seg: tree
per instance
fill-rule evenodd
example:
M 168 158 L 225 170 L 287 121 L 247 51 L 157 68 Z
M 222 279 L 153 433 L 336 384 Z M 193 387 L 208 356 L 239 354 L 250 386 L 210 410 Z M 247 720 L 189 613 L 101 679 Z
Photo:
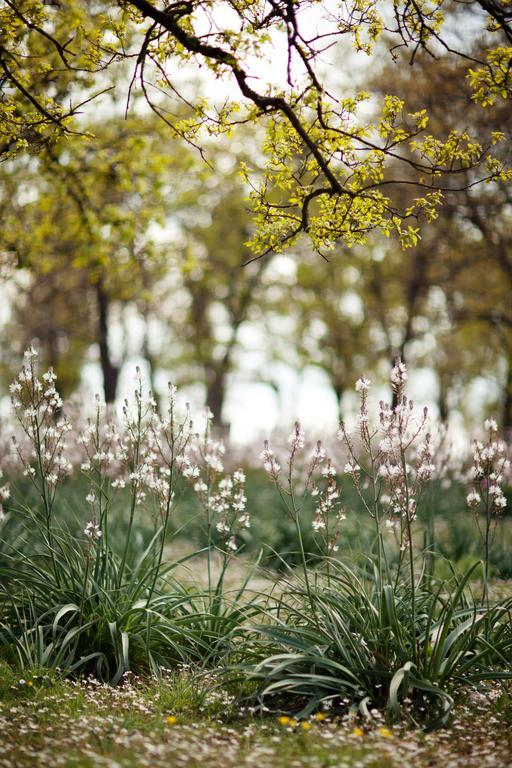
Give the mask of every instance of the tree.
M 101 25 L 107 30 L 108 24 L 103 14 L 109 3 L 89 3 L 84 0 L 67 0 L 57 3 L 29 0 L 2 0 L 0 7 L 0 159 L 12 158 L 25 149 L 36 153 L 55 144 L 64 136 L 79 136 L 82 132 L 75 122 L 90 99 L 94 98 L 94 89 L 98 82 L 98 76 L 113 59 L 99 57 L 98 31 Z
M 179 226 L 177 265 L 179 276 L 171 294 L 171 308 L 168 314 L 175 341 L 172 348 L 165 355 L 180 383 L 203 382 L 206 390 L 206 404 L 213 414 L 215 425 L 224 430 L 228 429 L 223 413 L 229 374 L 233 371 L 241 327 L 250 319 L 254 306 L 261 300 L 261 280 L 271 260 L 253 262 L 243 265 L 251 257 L 246 245 L 252 230 L 247 202 L 247 190 L 238 173 L 238 160 L 247 152 L 251 139 L 247 137 L 244 148 L 236 151 L 227 146 L 218 146 L 207 153 L 212 168 L 193 163 L 173 202 L 173 217 Z
M 300 368 L 315 366 L 325 373 L 335 395 L 339 417 L 344 418 L 344 394 L 353 389 L 354 382 L 363 372 L 367 373 L 373 370 L 378 355 L 369 353 L 370 348 L 375 353 L 372 341 L 372 320 L 364 312 L 361 291 L 363 279 L 354 253 L 346 252 L 338 254 L 329 261 L 319 260 L 314 254 L 301 251 L 295 271 L 287 280 L 273 281 L 266 286 L 271 295 L 267 300 L 266 310 L 270 313 L 278 311 L 287 321 L 293 320 L 294 330 L 286 335 L 279 346 L 274 338 L 273 348 L 277 354 L 287 362 Z M 274 298 L 277 291 L 281 293 L 278 301 Z
M 369 96 L 363 92 L 340 93 L 339 83 L 333 83 L 322 63 L 333 45 L 342 51 L 350 69 L 354 58 L 382 57 L 386 46 L 409 53 L 399 58 L 399 67 L 409 66 L 422 50 L 465 60 L 475 99 L 488 110 L 511 95 L 512 21 L 508 2 L 481 0 L 448 6 L 447 1 L 382 4 L 382 8 L 371 0 L 326 5 L 308 0 L 300 4 L 284 0 L 229 3 L 182 0 L 166 5 L 145 0 L 122 0 L 100 3 L 98 18 L 86 10 L 88 4 L 66 2 L 51 6 L 41 0 L 5 3 L 3 55 L 5 84 L 12 90 L 4 109 L 4 124 L 8 125 L 13 105 L 28 114 L 35 111 L 46 127 L 53 124 L 56 134 L 68 133 L 75 108 L 61 114 L 62 104 L 45 102 L 51 89 L 48 83 L 29 76 L 26 85 L 17 71 L 28 77 L 24 49 L 28 39 L 35 50 L 35 60 L 44 68 L 57 57 L 67 74 L 78 77 L 84 59 L 91 63 L 84 69 L 97 75 L 95 83 L 104 82 L 110 68 L 124 61 L 136 62 L 129 91 L 138 86 L 154 111 L 162 117 L 173 132 L 199 143 L 201 131 L 224 133 L 238 122 L 265 123 L 267 170 L 262 181 L 254 184 L 253 201 L 259 226 L 252 242 L 257 255 L 292 244 L 303 230 L 308 233 L 315 249 L 329 248 L 340 239 L 349 244 L 364 242 L 368 232 L 377 229 L 387 235 L 396 232 L 403 246 L 412 246 L 418 241 L 418 220 L 435 218 L 445 190 L 465 187 L 456 183 L 460 170 L 478 166 L 480 179 L 509 178 L 510 172 L 491 152 L 487 142 L 476 142 L 465 128 L 457 127 L 443 138 L 428 132 L 428 113 L 422 109 L 408 112 L 404 102 L 388 93 L 372 118 L 365 118 Z M 191 65 L 205 67 L 216 81 L 228 78 L 238 89 L 240 100 L 226 99 L 219 108 L 201 99 L 195 106 L 195 116 L 173 118 L 164 96 L 180 90 L 169 69 Z M 69 40 L 68 13 L 80 14 L 79 33 Z M 471 10 L 473 24 L 465 39 L 459 40 L 452 30 L 462 28 Z M 256 63 L 273 56 L 271 78 Z M 468 53 L 476 39 L 484 43 L 481 57 Z M 451 12 L 445 25 L 445 6 Z M 59 69 L 50 63 L 52 74 Z
M 54 285 L 53 302 L 45 308 L 56 318 L 61 311 L 59 306 L 67 307 L 68 336 L 76 333 L 81 340 L 80 349 L 85 350 L 84 337 L 98 346 L 106 402 L 113 402 L 116 396 L 121 360 L 113 355 L 109 335 L 110 317 L 113 305 L 147 300 L 152 284 L 167 268 L 163 245 L 155 241 L 151 228 L 164 223 L 167 212 L 166 199 L 172 189 L 171 168 L 184 170 L 188 161 L 180 152 L 161 151 L 161 123 L 147 117 L 133 117 L 127 122 L 114 119 L 94 128 L 98 138 L 91 142 L 50 147 L 40 154 L 37 160 L 22 164 L 18 160 L 5 169 L 0 181 L 4 199 L 4 225 L 2 249 L 16 258 L 18 266 L 36 278 L 29 291 L 38 291 L 41 300 L 45 285 Z M 84 310 L 88 319 L 87 334 L 83 330 Z M 58 364 L 48 350 L 49 363 Z M 37 327 L 32 326 L 36 336 L 43 341 Z
M 5 386 L 12 381 L 14 373 L 25 350 L 37 339 L 40 353 L 46 365 L 53 367 L 58 377 L 59 389 L 62 396 L 67 397 L 75 391 L 80 381 L 81 369 L 85 354 L 91 343 L 91 310 L 89 302 L 83 300 L 89 289 L 86 273 L 70 268 L 63 268 L 35 276 L 25 273 L 20 281 L 16 280 L 15 297 L 10 304 L 10 319 L 1 330 L 2 348 L 2 368 L 6 379 Z
M 512 238 L 510 226 L 512 211 L 512 185 L 505 179 L 498 179 L 481 187 L 474 186 L 475 175 L 473 169 L 465 169 L 461 175 L 465 190 L 456 194 L 447 193 L 445 203 L 433 228 L 425 233 L 427 240 L 415 249 L 423 270 L 430 263 L 430 283 L 443 291 L 451 328 L 445 330 L 432 363 L 438 372 L 440 393 L 449 394 L 450 381 L 459 384 L 464 379 L 463 368 L 469 377 L 478 373 L 498 378 L 502 391 L 502 416 L 504 428 L 509 432 L 512 428 L 512 320 L 509 298 L 512 287 Z M 487 134 L 495 135 L 498 142 L 497 154 L 507 155 L 507 142 L 499 143 L 501 137 L 509 138 L 512 115 L 512 101 L 501 101 L 489 114 L 476 103 L 470 86 L 461 87 L 462 63 L 445 58 L 434 62 L 423 56 L 420 69 L 413 77 L 404 71 L 384 72 L 376 84 L 382 93 L 393 75 L 393 87 L 398 98 L 406 98 L 415 108 L 425 102 L 436 134 L 448 134 L 455 124 L 471 124 L 475 137 L 481 140 Z M 472 55 L 481 57 L 482 51 L 477 49 Z

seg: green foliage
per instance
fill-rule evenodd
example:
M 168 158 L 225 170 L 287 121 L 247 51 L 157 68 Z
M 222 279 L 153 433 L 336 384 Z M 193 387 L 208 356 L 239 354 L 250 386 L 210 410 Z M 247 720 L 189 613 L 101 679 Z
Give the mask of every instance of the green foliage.
M 475 607 L 465 596 L 464 589 L 474 569 L 470 569 L 463 578 L 437 584 L 431 588 L 416 585 L 416 624 L 410 627 L 411 593 L 404 585 L 379 587 L 377 582 L 352 567 L 332 563 L 328 579 L 320 577 L 310 593 L 301 585 L 291 585 L 277 606 L 275 619 L 259 629 L 261 661 L 242 669 L 259 685 L 254 697 L 263 705 L 305 717 L 323 707 L 335 708 L 353 701 L 364 715 L 373 707 L 381 710 L 385 705 L 399 718 L 404 710 L 416 718 L 424 708 L 423 725 L 429 729 L 446 723 L 453 706 L 450 690 L 456 685 L 510 675 L 502 666 L 512 650 L 510 619 L 512 606 L 510 602 L 488 609 Z
M 356 81 L 348 95 L 342 82 L 331 83 L 321 65 L 326 37 L 349 64 L 347 76 L 369 57 L 379 63 L 387 49 L 402 68 L 408 61 L 396 51 L 411 49 L 411 64 L 419 52 L 438 53 L 438 45 L 455 60 L 467 58 L 466 45 L 451 46 L 450 22 L 464 26 L 465 8 L 445 8 L 441 2 L 393 5 L 397 25 L 386 24 L 387 12 L 371 0 L 340 7 L 335 15 L 323 13 L 314 2 L 298 8 L 278 5 L 268 14 L 265 2 L 238 3 L 233 19 L 226 22 L 222 2 L 162 10 L 159 5 L 143 0 L 101 2 L 93 8 L 79 0 L 52 7 L 40 0 L 7 4 L 2 11 L 3 77 L 9 87 L 0 115 L 6 156 L 45 141 L 54 142 L 80 133 L 79 104 L 67 105 L 68 96 L 81 89 L 87 103 L 97 90 L 112 88 L 129 98 L 140 92 L 171 133 L 201 146 L 205 134 L 230 134 L 239 122 L 265 125 L 267 163 L 263 179 L 252 176 L 257 230 L 251 242 L 257 253 L 277 251 L 294 243 L 302 230 L 307 232 L 315 249 L 330 249 L 340 239 L 349 245 L 365 242 L 368 231 L 377 229 L 387 237 L 394 232 L 404 248 L 413 247 L 419 240 L 420 228 L 407 220 L 424 212 L 429 220 L 436 216 L 442 192 L 463 169 L 477 168 L 481 179 L 509 179 L 509 169 L 460 125 L 446 137 L 427 132 L 429 116 L 425 106 L 412 110 L 396 95 L 387 93 L 369 117 L 362 108 L 369 97 Z M 483 15 L 472 34 L 483 50 L 479 58 L 472 56 L 469 77 L 475 99 L 491 110 L 496 96 L 508 98 L 507 78 L 511 33 L 508 16 L 482 2 Z M 188 94 L 168 73 L 174 65 L 184 69 L 203 64 L 213 81 L 229 78 L 239 93 L 224 100 L 199 95 L 191 111 L 173 113 L 164 99 L 172 94 L 190 106 Z M 320 33 L 310 40 L 307 27 L 310 14 L 318 14 Z M 404 206 L 397 191 L 407 192 L 412 184 L 414 191 Z M 272 64 L 272 78 L 256 63 L 263 60 Z M 205 18 L 213 22 L 207 41 L 202 31 Z M 135 73 L 129 74 L 124 64 L 135 60 Z M 396 165 L 403 173 L 397 178 L 392 170 Z

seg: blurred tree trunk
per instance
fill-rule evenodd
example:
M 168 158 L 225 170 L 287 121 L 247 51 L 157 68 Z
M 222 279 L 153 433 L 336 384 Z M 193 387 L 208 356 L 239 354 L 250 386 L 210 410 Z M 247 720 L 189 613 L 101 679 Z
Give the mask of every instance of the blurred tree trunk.
M 449 386 L 446 377 L 440 374 L 438 380 L 439 391 L 438 392 L 438 401 L 439 419 L 443 425 L 447 423 L 449 416 L 448 398 Z
M 226 394 L 227 382 L 227 376 L 230 362 L 229 358 L 224 357 L 218 366 L 209 366 L 206 371 L 206 385 L 207 389 L 206 396 L 206 404 L 212 413 L 214 427 L 226 436 L 229 432 L 229 424 L 223 421 L 222 414 Z
M 112 363 L 108 337 L 108 333 L 110 302 L 108 295 L 104 290 L 102 278 L 95 285 L 98 314 L 98 325 L 97 329 L 98 335 L 97 342 L 99 346 L 100 354 L 100 362 L 102 371 L 105 402 L 110 405 L 115 401 L 120 370 L 119 367 Z
M 509 356 L 507 363 L 507 372 L 503 395 L 502 416 L 502 421 L 503 431 L 506 438 L 510 437 L 512 434 L 512 358 Z
M 336 400 L 338 420 L 342 422 L 343 416 L 343 403 L 342 405 L 344 390 L 345 392 L 345 386 L 339 382 L 334 382 L 332 386 Z
M 141 352 L 148 366 L 149 388 L 157 405 L 158 412 L 161 408 L 161 398 L 156 388 L 156 362 L 155 357 L 151 349 L 149 334 L 149 310 L 145 306 L 141 313 L 144 321 L 144 333 Z

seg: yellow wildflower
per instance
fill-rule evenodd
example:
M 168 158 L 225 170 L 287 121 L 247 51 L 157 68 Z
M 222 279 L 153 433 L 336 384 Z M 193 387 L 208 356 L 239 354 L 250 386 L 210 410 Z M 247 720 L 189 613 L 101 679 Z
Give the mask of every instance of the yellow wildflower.
M 306 721 L 301 723 L 301 727 L 302 729 L 307 731 L 308 730 L 312 727 L 310 722 L 309 722 Z
M 355 727 L 352 731 L 352 735 L 357 737 L 361 737 L 364 736 L 364 731 L 359 727 Z
M 173 715 L 169 715 L 166 719 L 166 723 L 169 725 L 173 725 L 177 723 L 177 717 Z
M 379 727 L 378 732 L 381 736 L 388 738 L 393 737 L 393 733 L 389 728 L 382 726 L 383 727 Z
M 327 714 L 323 712 L 317 712 L 313 717 L 314 720 L 318 722 L 319 722 L 323 721 L 327 719 Z

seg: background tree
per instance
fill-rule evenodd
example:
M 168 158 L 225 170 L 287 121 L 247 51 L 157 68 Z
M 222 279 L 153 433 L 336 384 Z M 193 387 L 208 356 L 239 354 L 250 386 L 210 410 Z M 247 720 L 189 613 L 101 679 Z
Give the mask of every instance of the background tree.
M 374 369 L 376 357 L 372 348 L 372 319 L 365 314 L 361 293 L 362 275 L 358 268 L 355 254 L 350 252 L 336 255 L 328 262 L 319 259 L 315 254 L 301 252 L 296 258 L 296 270 L 286 279 L 282 278 L 267 284 L 266 312 L 280 314 L 285 322 L 293 322 L 293 333 L 286 332 L 278 345 L 275 340 L 273 346 L 275 354 L 290 365 L 301 370 L 313 365 L 324 372 L 335 396 L 339 417 L 343 416 L 343 398 L 345 393 L 352 390 L 354 381 L 360 376 L 362 371 L 369 373 Z
M 454 194 L 447 191 L 438 219 L 424 231 L 425 241 L 415 249 L 424 270 L 427 263 L 432 265 L 430 281 L 444 292 L 450 330 L 444 334 L 449 356 L 440 342 L 433 365 L 445 361 L 438 371 L 440 391 L 447 391 L 449 379 L 460 383 L 463 369 L 470 378 L 478 373 L 498 379 L 501 392 L 503 426 L 509 431 L 512 426 L 512 399 L 508 393 L 512 390 L 512 365 L 510 359 L 510 305 L 507 298 L 512 288 L 512 241 L 510 225 L 512 210 L 512 185 L 505 177 L 483 186 L 474 186 L 475 174 L 471 168 L 460 173 L 465 191 Z M 506 158 L 511 135 L 512 107 L 510 100 L 501 100 L 489 114 L 475 100 L 470 84 L 463 81 L 464 63 L 444 57 L 434 62 L 423 56 L 420 60 L 422 69 L 415 70 L 414 76 L 401 69 L 385 70 L 376 82 L 382 93 L 392 79 L 396 97 L 404 98 L 415 107 L 425 103 L 434 130 L 438 135 L 448 134 L 455 125 L 470 124 L 476 138 L 483 141 L 489 134 L 498 142 L 496 152 Z M 472 50 L 474 57 L 482 56 L 482 49 Z M 456 349 L 452 342 L 454 338 L 458 340 Z
M 228 428 L 223 416 L 228 379 L 235 363 L 241 328 L 251 318 L 252 310 L 261 299 L 261 280 L 270 263 L 269 259 L 245 264 L 251 256 L 247 246 L 252 230 L 246 187 L 239 175 L 238 164 L 242 150 L 232 151 L 227 146 L 207 153 L 213 168 L 209 169 L 197 164 L 191 168 L 174 203 L 175 217 L 179 227 L 179 252 L 177 261 L 179 272 L 178 304 L 182 308 L 177 313 L 175 301 L 168 316 L 179 355 L 164 355 L 181 383 L 204 382 L 206 393 L 206 403 L 214 415 L 215 424 L 224 429 Z
M 39 156 L 37 162 L 14 167 L 2 179 L 5 205 L 3 250 L 15 255 L 18 265 L 32 275 L 32 285 L 40 281 L 55 284 L 51 313 L 56 314 L 58 303 L 67 302 L 77 318 L 70 328 L 83 322 L 83 305 L 89 306 L 89 342 L 97 344 L 103 377 L 105 400 L 110 403 L 115 399 L 121 362 L 119 351 L 114 355 L 109 334 L 113 307 L 146 298 L 152 284 L 166 269 L 163 247 L 156 241 L 154 228 L 165 223 L 166 199 L 172 192 L 171 168 L 184 170 L 189 159 L 181 153 L 161 152 L 161 124 L 153 119 L 138 117 L 125 122 L 113 119 L 96 129 L 96 141 L 52 148 Z M 77 271 L 76 281 L 62 280 L 61 275 Z M 69 289 L 75 283 L 80 284 L 82 293 Z M 11 195 L 13 182 L 18 186 L 18 194 Z

